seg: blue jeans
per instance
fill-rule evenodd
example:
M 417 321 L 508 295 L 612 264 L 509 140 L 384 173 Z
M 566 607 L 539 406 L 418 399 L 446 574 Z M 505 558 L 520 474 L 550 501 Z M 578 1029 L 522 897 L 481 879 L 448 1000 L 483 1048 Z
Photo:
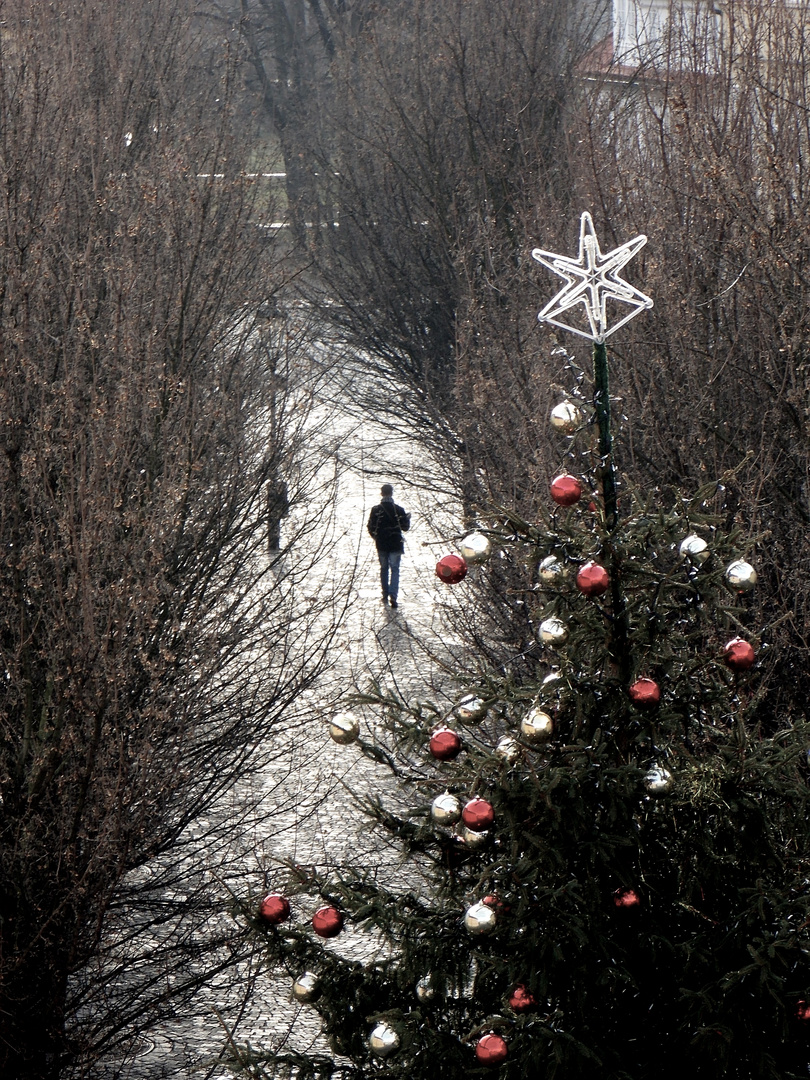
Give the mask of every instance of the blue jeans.
M 382 591 L 384 596 L 389 596 L 396 600 L 398 592 L 400 565 L 402 552 L 392 552 L 378 551 Z

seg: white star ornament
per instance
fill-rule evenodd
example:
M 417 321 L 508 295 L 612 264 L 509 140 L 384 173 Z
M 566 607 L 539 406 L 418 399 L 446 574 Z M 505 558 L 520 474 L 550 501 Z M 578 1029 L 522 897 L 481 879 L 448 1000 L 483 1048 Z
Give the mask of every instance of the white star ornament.
M 598 342 L 602 342 L 641 311 L 653 307 L 653 300 L 619 276 L 619 272 L 648 241 L 643 233 L 603 256 L 601 252 L 590 213 L 584 212 L 581 217 L 580 237 L 578 258 L 574 259 L 537 248 L 531 252 L 533 258 L 563 278 L 567 283 L 539 313 L 538 319 Z M 565 322 L 560 317 L 580 303 L 584 306 L 589 328 L 585 330 Z M 617 301 L 630 306 L 631 310 L 613 325 L 608 326 L 607 300 Z

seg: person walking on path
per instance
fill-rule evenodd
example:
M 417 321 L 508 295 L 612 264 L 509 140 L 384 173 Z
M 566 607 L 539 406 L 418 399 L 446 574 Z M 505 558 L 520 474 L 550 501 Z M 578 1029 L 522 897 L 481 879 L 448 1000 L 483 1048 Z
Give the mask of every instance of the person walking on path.
M 372 508 L 368 519 L 367 528 L 375 542 L 379 559 L 383 603 L 390 602 L 392 609 L 398 606 L 397 599 L 401 558 L 404 551 L 404 539 L 402 534 L 410 529 L 410 514 L 393 502 L 393 487 L 389 484 L 383 484 L 381 490 L 382 501 Z

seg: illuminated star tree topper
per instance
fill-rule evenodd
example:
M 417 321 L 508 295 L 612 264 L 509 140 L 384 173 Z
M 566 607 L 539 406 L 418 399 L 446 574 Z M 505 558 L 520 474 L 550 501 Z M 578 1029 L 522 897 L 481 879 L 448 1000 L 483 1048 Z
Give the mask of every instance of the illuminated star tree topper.
M 620 277 L 619 273 L 647 242 L 647 237 L 642 234 L 603 255 L 600 249 L 590 214 L 585 211 L 581 217 L 579 253 L 576 259 L 537 248 L 532 251 L 532 257 L 566 280 L 566 284 L 539 313 L 538 319 L 598 342 L 602 342 L 641 311 L 653 307 L 652 299 Z M 561 316 L 579 304 L 584 306 L 589 328 L 585 330 L 562 320 Z M 612 325 L 608 325 L 607 300 L 615 301 L 629 306 L 631 310 Z

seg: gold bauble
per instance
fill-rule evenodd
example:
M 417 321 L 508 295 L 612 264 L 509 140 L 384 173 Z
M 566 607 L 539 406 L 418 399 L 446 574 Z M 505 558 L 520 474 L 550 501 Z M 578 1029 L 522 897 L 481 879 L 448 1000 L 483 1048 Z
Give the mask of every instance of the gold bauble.
M 341 745 L 348 745 L 358 740 L 360 729 L 359 721 L 353 713 L 345 711 L 336 713 L 332 718 L 329 727 L 329 733 L 332 740 Z
M 476 935 L 485 935 L 494 931 L 497 920 L 496 912 L 484 903 L 478 902 L 470 907 L 465 914 L 464 924 L 469 933 Z
M 470 566 L 486 562 L 491 553 L 491 545 L 489 539 L 483 534 L 479 532 L 472 532 L 463 539 L 459 547 L 459 553 Z
M 755 586 L 757 582 L 757 574 L 753 566 L 744 560 L 738 560 L 731 563 L 726 570 L 726 579 L 729 586 L 737 591 L 744 592 L 752 590 Z
M 644 785 L 648 794 L 655 797 L 661 796 L 669 793 L 672 789 L 674 785 L 674 780 L 671 773 L 662 767 L 656 764 L 652 764 L 644 778 Z
M 532 744 L 541 744 L 547 742 L 554 736 L 554 721 L 550 715 L 538 707 L 533 707 L 526 715 L 521 722 L 520 731 L 525 740 Z
M 455 714 L 460 721 L 468 723 L 474 723 L 483 720 L 487 714 L 487 708 L 482 699 L 474 695 L 469 695 L 460 701 L 454 710 Z
M 520 746 L 513 737 L 506 735 L 499 739 L 495 749 L 495 755 L 510 764 L 517 760 L 520 755 Z
M 560 403 L 551 410 L 549 421 L 552 427 L 561 434 L 573 435 L 583 422 L 583 414 L 577 405 L 569 401 L 565 401 Z
M 400 1046 L 401 1040 L 397 1031 L 387 1023 L 381 1021 L 372 1031 L 368 1041 L 369 1048 L 376 1057 L 386 1058 L 396 1053 Z
M 550 647 L 555 648 L 565 644 L 568 638 L 569 634 L 568 628 L 563 621 L 555 617 L 551 617 L 543 620 L 540 624 L 538 633 L 542 643 Z
M 302 1003 L 309 1003 L 317 999 L 320 993 L 320 983 L 317 975 L 312 972 L 305 971 L 294 982 L 292 988 L 292 995 L 294 999 Z
M 538 566 L 537 575 L 541 582 L 548 585 L 552 584 L 560 578 L 564 572 L 564 565 L 555 555 L 550 555 L 541 560 Z
M 696 565 L 701 565 L 708 559 L 710 554 L 707 542 L 702 538 L 695 534 L 690 534 L 681 543 L 679 547 L 679 553 L 681 557 Z
M 437 796 L 433 801 L 431 805 L 431 817 L 434 822 L 439 825 L 448 826 L 453 824 L 460 820 L 461 814 L 461 805 L 459 800 L 454 796 L 447 792 Z

